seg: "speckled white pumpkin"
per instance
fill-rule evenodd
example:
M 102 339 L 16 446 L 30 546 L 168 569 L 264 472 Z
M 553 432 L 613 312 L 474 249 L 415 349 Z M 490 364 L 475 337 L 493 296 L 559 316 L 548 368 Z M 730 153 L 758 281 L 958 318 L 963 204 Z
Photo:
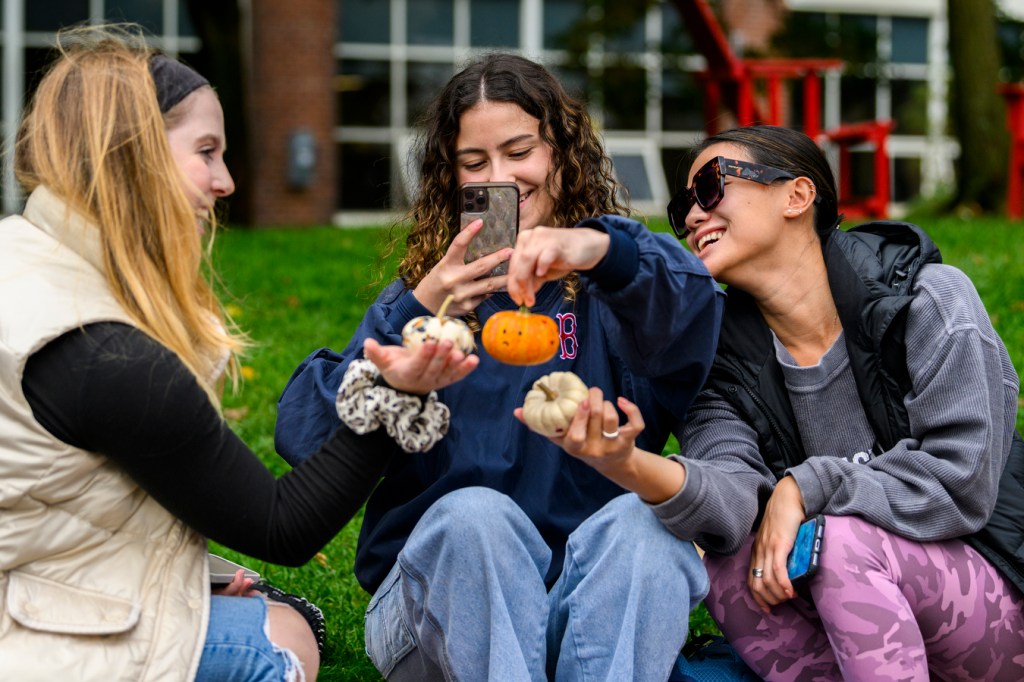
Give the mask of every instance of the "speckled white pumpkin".
M 422 316 L 416 317 L 407 322 L 402 331 L 403 345 L 414 351 L 420 348 L 426 340 L 433 340 L 439 342 L 448 340 L 465 354 L 471 353 L 475 347 L 473 335 L 466 323 L 459 319 L 445 316 L 444 313 L 453 297 L 449 295 L 439 309 L 437 316 Z
M 532 388 L 526 395 L 523 406 L 523 420 L 531 430 L 549 437 L 555 437 L 564 435 L 580 404 L 588 396 L 588 388 L 578 376 L 571 372 L 552 372 L 534 382 Z

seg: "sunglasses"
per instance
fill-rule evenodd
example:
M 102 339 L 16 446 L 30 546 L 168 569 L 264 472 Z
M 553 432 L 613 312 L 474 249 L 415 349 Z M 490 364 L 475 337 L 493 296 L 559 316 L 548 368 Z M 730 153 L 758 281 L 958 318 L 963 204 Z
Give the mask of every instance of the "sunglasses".
M 790 172 L 756 163 L 726 158 L 719 156 L 710 160 L 695 173 L 691 187 L 682 187 L 674 196 L 667 207 L 668 218 L 673 231 L 678 239 L 683 240 L 687 232 L 685 221 L 688 214 L 695 203 L 705 211 L 709 211 L 720 203 L 724 197 L 725 189 L 725 175 L 749 180 L 766 185 L 782 179 L 791 180 L 797 177 Z

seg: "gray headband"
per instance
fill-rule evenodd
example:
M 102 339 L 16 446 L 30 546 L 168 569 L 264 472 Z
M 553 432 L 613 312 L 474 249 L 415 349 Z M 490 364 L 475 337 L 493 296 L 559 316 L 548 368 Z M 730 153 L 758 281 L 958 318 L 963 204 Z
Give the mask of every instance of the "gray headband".
M 196 89 L 209 84 L 207 80 L 194 70 L 181 62 L 161 54 L 157 53 L 150 58 L 149 67 L 156 86 L 157 96 L 161 113 L 166 113 Z

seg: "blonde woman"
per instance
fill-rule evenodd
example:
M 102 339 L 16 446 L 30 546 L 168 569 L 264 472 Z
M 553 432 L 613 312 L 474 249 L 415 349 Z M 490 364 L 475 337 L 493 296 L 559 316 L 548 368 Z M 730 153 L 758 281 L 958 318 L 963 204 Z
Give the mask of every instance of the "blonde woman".
M 23 214 L 0 221 L 0 605 L 0 668 L 9 679 L 55 679 L 73 672 L 75 679 L 314 680 L 319 663 L 317 642 L 308 622 L 295 609 L 249 595 L 252 584 L 240 577 L 211 597 L 205 538 L 271 562 L 295 566 L 304 563 L 352 517 L 395 452 L 444 433 L 447 410 L 426 394 L 471 372 L 478 359 L 432 343 L 415 353 L 368 343 L 366 363 L 355 369 L 339 393 L 340 404 L 359 407 L 362 436 L 343 425 L 308 462 L 277 480 L 230 430 L 218 413 L 215 385 L 245 342 L 225 319 L 200 269 L 204 235 L 212 234 L 214 201 L 234 191 L 223 159 L 226 146 L 220 103 L 206 80 L 177 61 L 152 53 L 129 27 L 72 30 L 59 36 L 59 52 L 25 113 L 16 143 L 16 172 L 29 197 Z M 365 407 L 383 396 L 428 421 L 413 435 Z

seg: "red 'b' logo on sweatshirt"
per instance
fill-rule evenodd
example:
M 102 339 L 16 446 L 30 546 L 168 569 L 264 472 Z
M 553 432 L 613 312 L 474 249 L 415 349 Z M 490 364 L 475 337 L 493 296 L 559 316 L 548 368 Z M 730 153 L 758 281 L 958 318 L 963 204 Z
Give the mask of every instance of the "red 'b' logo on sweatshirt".
M 576 334 L 577 326 L 575 313 L 558 313 L 556 316 L 559 326 L 560 340 L 560 359 L 573 359 L 577 356 L 578 344 Z

